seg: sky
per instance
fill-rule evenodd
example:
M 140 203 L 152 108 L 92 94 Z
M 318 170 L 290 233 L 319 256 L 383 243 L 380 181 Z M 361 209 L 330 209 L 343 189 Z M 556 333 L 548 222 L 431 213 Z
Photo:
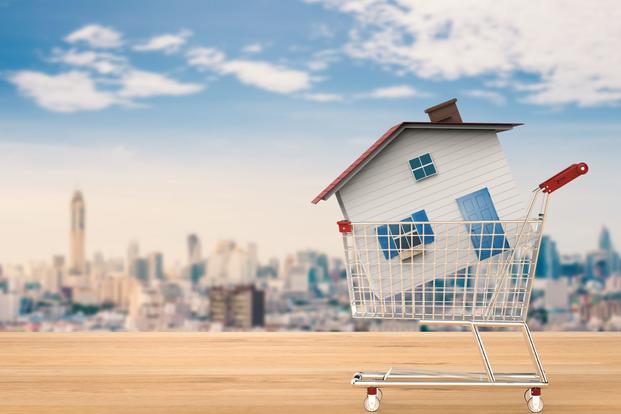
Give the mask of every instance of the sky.
M 335 223 L 341 216 L 334 198 L 315 206 L 309 201 L 389 127 L 404 120 L 427 120 L 423 109 L 456 96 L 463 120 L 473 122 L 524 122 L 523 126 L 500 136 L 509 163 L 526 200 L 530 189 L 569 164 L 585 160 L 591 167 L 590 174 L 554 195 L 546 230 L 557 242 L 562 253 L 583 253 L 595 247 L 602 224 L 610 227 L 615 245 L 621 246 L 621 193 L 618 189 L 621 133 L 621 6 L 616 2 L 549 1 L 544 3 L 515 1 L 426 1 L 406 0 L 208 1 L 66 1 L 62 2 L 0 0 L 0 193 L 0 263 L 50 259 L 52 255 L 68 253 L 69 204 L 72 192 L 81 189 L 87 205 L 87 252 L 123 257 L 131 240 L 139 241 L 142 252 L 162 251 L 168 264 L 186 258 L 185 236 L 197 232 L 206 251 L 219 239 L 258 243 L 261 259 L 311 247 L 341 256 L 341 243 Z

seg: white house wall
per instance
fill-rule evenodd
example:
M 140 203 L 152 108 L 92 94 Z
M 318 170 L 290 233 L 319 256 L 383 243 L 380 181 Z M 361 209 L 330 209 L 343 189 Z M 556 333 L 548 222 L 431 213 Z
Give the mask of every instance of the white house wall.
M 403 220 L 414 212 L 425 209 L 430 221 L 455 221 L 464 220 L 455 199 L 487 186 L 500 220 L 516 220 L 522 218 L 525 212 L 525 204 L 520 196 L 495 132 L 480 130 L 430 130 L 410 129 L 404 131 L 341 189 L 338 195 L 346 212 L 346 218 L 353 222 L 374 222 L 378 223 Z M 376 295 L 385 297 L 436 278 L 446 277 L 448 270 L 452 273 L 468 265 L 474 265 L 479 261 L 467 237 L 459 241 L 442 231 L 437 233 L 434 228 L 435 242 L 426 246 L 424 255 L 417 256 L 405 266 L 398 256 L 387 261 L 383 255 L 375 234 L 355 232 L 359 251 L 364 252 L 361 262 L 369 276 L 369 282 Z M 416 182 L 408 164 L 410 159 L 429 152 L 437 169 L 437 175 Z M 508 255 L 502 253 L 487 260 L 497 262 Z M 507 239 L 512 247 L 516 239 L 508 234 Z M 371 226 L 368 231 L 374 232 L 375 227 Z

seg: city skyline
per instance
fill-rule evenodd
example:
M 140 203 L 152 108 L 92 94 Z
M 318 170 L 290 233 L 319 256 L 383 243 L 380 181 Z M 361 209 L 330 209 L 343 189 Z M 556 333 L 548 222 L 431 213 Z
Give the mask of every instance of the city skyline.
M 0 330 L 13 330 L 66 332 L 90 330 L 135 331 L 212 331 L 232 330 L 297 331 L 411 330 L 428 329 L 424 324 L 408 322 L 357 320 L 351 317 L 349 288 L 345 262 L 340 254 L 333 256 L 316 249 L 292 251 L 284 258 L 258 259 L 259 245 L 255 243 L 242 245 L 233 240 L 220 240 L 204 255 L 202 239 L 195 233 L 188 234 L 182 243 L 186 251 L 185 262 L 170 267 L 162 250 L 142 250 L 135 240 L 129 243 L 124 257 L 107 257 L 97 251 L 91 258 L 84 256 L 85 237 L 88 233 L 88 203 L 84 194 L 78 190 L 72 193 L 68 204 L 69 238 L 65 254 L 58 254 L 43 262 L 15 265 L 0 262 Z M 559 249 L 555 240 L 547 235 L 543 236 L 533 277 L 533 292 L 528 317 L 531 328 L 538 330 L 621 330 L 621 256 L 615 248 L 611 232 L 604 226 L 598 234 L 597 241 L 584 255 L 567 254 Z M 469 289 L 468 284 L 456 284 L 457 290 L 465 289 L 461 296 Z
M 31 257 L 21 261 L 17 260 L 11 261 L 0 257 L 0 264 L 6 264 L 17 265 L 32 262 L 50 261 L 56 257 L 66 257 L 68 261 L 70 270 L 76 274 L 83 274 L 87 262 L 95 256 L 104 254 L 106 258 L 116 258 L 131 257 L 133 249 L 137 256 L 140 243 L 140 237 L 134 237 L 130 239 L 116 252 L 104 252 L 98 247 L 87 248 L 88 232 L 86 228 L 87 217 L 86 213 L 85 198 L 82 191 L 78 189 L 71 194 L 70 202 L 68 249 L 64 252 L 58 251 L 54 252 L 48 257 Z M 172 259 L 164 270 L 168 271 L 186 264 L 192 265 L 198 262 L 198 258 L 213 252 L 224 242 L 236 240 L 231 236 L 213 240 L 206 244 L 204 239 L 195 232 L 189 231 L 180 242 L 181 246 L 185 241 L 184 253 L 176 257 L 156 247 L 143 249 L 151 254 L 158 253 Z M 602 245 L 602 238 L 606 237 L 605 243 L 612 247 L 617 244 L 613 242 L 610 229 L 603 223 L 599 230 L 594 232 L 598 247 Z M 292 254 L 290 250 L 282 255 L 258 254 L 259 259 L 266 262 L 272 258 L 283 259 Z M 573 255 L 586 256 L 593 248 L 583 251 L 564 251 L 563 255 Z M 244 243 L 261 245 L 260 241 L 252 240 Z M 307 249 L 316 249 L 320 246 L 306 246 Z M 544 237 L 550 238 L 550 234 L 544 233 Z M 342 254 L 338 251 L 334 254 L 338 257 Z M 203 252 L 203 246 L 208 246 L 207 250 Z M 123 245 L 119 241 L 119 246 Z M 146 243 L 150 246 L 154 245 Z

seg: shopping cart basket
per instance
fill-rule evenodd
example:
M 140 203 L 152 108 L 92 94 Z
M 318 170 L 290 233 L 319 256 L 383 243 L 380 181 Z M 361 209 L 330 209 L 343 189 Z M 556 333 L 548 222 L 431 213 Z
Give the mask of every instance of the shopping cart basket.
M 435 387 L 478 386 L 505 386 L 526 388 L 525 397 L 529 410 L 535 413 L 543 411 L 542 389 L 548 382 L 526 321 L 544 223 L 551 193 L 589 170 L 585 163 L 574 164 L 541 184 L 534 190 L 524 219 L 512 221 L 447 221 L 372 223 L 338 222 L 344 246 L 351 310 L 354 318 L 418 320 L 421 324 L 466 325 L 472 332 L 483 362 L 484 372 L 478 373 L 450 374 L 414 372 L 398 372 L 392 368 L 386 372 L 357 372 L 351 381 L 354 386 L 366 388 L 367 394 L 363 407 L 372 412 L 379 409 L 382 387 Z M 480 328 L 514 328 L 522 331 L 535 369 L 534 373 L 497 373 L 493 369 L 480 335 Z M 377 243 L 387 227 L 395 243 Z M 388 266 L 384 265 L 386 257 L 399 263 Z M 399 255 L 393 258 L 390 248 L 398 249 Z

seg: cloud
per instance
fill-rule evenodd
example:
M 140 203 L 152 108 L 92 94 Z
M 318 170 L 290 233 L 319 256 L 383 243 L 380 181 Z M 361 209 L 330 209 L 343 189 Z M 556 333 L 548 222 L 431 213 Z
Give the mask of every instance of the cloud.
M 359 94 L 358 97 L 364 98 L 383 99 L 390 99 L 407 98 L 417 96 L 423 96 L 427 94 L 421 93 L 414 88 L 408 85 L 397 85 L 389 87 L 378 88 L 366 93 Z
M 259 53 L 263 51 L 263 45 L 260 43 L 253 43 L 247 45 L 242 48 L 242 52 L 246 53 L 250 53 L 254 54 L 255 53 Z
M 154 51 L 162 51 L 167 54 L 173 53 L 179 50 L 179 48 L 185 44 L 187 40 L 192 34 L 192 32 L 188 30 L 182 30 L 175 34 L 165 34 L 153 37 L 144 43 L 134 46 L 134 50 L 143 52 Z
M 35 100 L 39 106 L 52 111 L 68 113 L 72 112 L 100 110 L 122 102 L 111 93 L 98 90 L 94 81 L 84 72 L 72 71 L 55 75 L 50 75 L 40 72 L 24 70 L 15 73 L 9 76 L 8 80 L 16 86 L 20 93 Z
M 103 52 L 89 51 L 81 52 L 74 49 L 68 50 L 54 49 L 51 61 L 58 63 L 63 63 L 68 65 L 89 68 L 94 70 L 98 73 L 104 75 L 117 74 L 122 72 L 127 66 L 127 59 L 121 56 Z
M 78 43 L 83 42 L 94 48 L 116 48 L 122 45 L 122 38 L 121 34 L 112 28 L 96 24 L 89 24 L 71 33 L 64 38 L 69 43 Z
M 321 50 L 312 54 L 311 60 L 307 63 L 307 67 L 312 71 L 321 71 L 326 69 L 332 64 L 340 60 L 341 58 L 341 52 L 337 50 L 331 49 L 327 49 L 325 50 Z
M 284 66 L 265 61 L 241 59 L 228 60 L 223 52 L 213 48 L 196 48 L 189 51 L 187 55 L 189 64 L 198 68 L 211 70 L 222 75 L 233 75 L 242 83 L 272 92 L 286 94 L 303 91 L 310 88 L 312 83 L 311 76 L 307 72 L 288 68 Z
M 215 69 L 224 63 L 226 57 L 224 53 L 219 50 L 214 48 L 209 48 L 202 47 L 191 49 L 187 54 L 188 63 L 193 66 L 201 68 Z
M 119 97 L 130 98 L 144 98 L 154 96 L 163 96 L 161 95 L 176 96 L 195 94 L 203 89 L 203 85 L 195 83 L 182 83 L 160 74 L 141 70 L 132 69 L 123 75 L 121 79 L 122 88 L 118 93 Z
M 506 98 L 501 94 L 497 92 L 493 91 L 485 90 L 475 89 L 473 90 L 468 90 L 462 91 L 463 94 L 471 97 L 484 99 L 490 101 L 496 105 L 501 106 L 506 104 Z
M 338 94 L 330 93 L 310 93 L 303 95 L 304 99 L 316 102 L 324 103 L 331 102 L 339 102 L 344 100 L 343 96 Z
M 194 94 L 204 89 L 203 84 L 181 82 L 163 74 L 135 68 L 126 57 L 117 52 L 94 50 L 82 50 L 73 47 L 70 49 L 54 48 L 48 62 L 70 66 L 72 69 L 54 75 L 38 71 L 24 70 L 14 72 L 6 78 L 15 85 L 21 94 L 34 100 L 40 107 L 57 112 L 96 111 L 114 106 L 137 107 L 143 106 L 136 100 L 157 96 L 178 96 Z M 85 42 L 94 49 L 117 47 L 121 45 L 121 34 L 110 28 L 94 24 L 83 27 L 67 36 L 65 40 L 71 43 Z M 175 50 L 183 44 L 185 38 L 191 34 L 187 31 L 181 31 L 177 35 L 166 35 L 155 37 L 140 47 L 143 50 L 163 50 L 167 53 Z M 180 37 L 174 40 L 174 36 Z
M 584 106 L 607 104 L 621 101 L 621 25 L 621 11 L 616 0 L 603 0 L 594 7 L 585 7 L 583 2 L 567 0 L 537 2 L 481 0 L 465 2 L 456 0 L 438 2 L 415 0 L 370 0 L 362 2 L 351 0 L 306 0 L 354 16 L 355 22 L 344 50 L 352 57 L 370 60 L 389 68 L 412 73 L 421 78 L 451 80 L 466 77 L 488 76 L 521 80 L 536 77 L 520 90 L 527 102 L 545 105 L 553 105 L 573 103 Z

